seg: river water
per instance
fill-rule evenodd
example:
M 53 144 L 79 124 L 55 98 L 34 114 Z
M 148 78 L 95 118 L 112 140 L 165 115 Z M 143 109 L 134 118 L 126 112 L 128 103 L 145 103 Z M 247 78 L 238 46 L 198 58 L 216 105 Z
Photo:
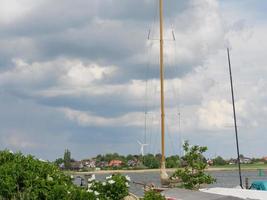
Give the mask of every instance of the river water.
M 216 183 L 206 186 L 209 187 L 226 187 L 231 188 L 235 187 L 239 185 L 239 176 L 238 171 L 214 171 L 210 172 L 207 172 L 211 175 L 215 178 L 216 178 Z M 126 174 L 123 175 L 127 175 L 130 176 L 132 182 L 146 183 L 145 184 L 153 183 L 158 186 L 160 186 L 160 179 L 159 172 L 142 172 L 144 173 L 136 172 L 130 172 Z M 249 178 L 249 186 L 253 180 L 267 180 L 267 171 L 262 171 L 261 176 L 259 176 L 259 172 L 256 170 L 252 170 L 254 171 L 242 171 L 243 186 L 244 185 L 245 187 L 245 178 Z M 143 186 L 137 184 L 131 183 L 130 186 L 130 191 L 135 194 L 139 196 L 143 196 Z M 105 180 L 105 177 L 109 176 L 109 174 L 96 174 L 96 179 L 99 180 Z

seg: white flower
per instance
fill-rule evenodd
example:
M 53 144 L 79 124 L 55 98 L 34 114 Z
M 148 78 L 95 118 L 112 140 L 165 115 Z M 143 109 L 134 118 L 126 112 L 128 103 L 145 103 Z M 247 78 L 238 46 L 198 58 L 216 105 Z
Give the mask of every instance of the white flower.
M 67 190 L 67 194 L 70 194 L 72 192 L 68 191 Z
M 53 181 L 53 177 L 52 177 L 48 175 L 47 180 L 49 181 Z
M 87 192 L 92 193 L 93 191 L 94 190 L 88 189 Z
M 125 183 L 126 187 L 130 187 L 129 186 L 128 182 Z
M 107 176 L 106 179 L 107 180 L 112 178 L 111 174 L 110 176 Z
M 95 175 L 93 174 L 88 180 L 88 182 L 91 182 L 95 180 Z
M 131 180 L 131 178 L 127 175 L 125 176 L 126 180 L 130 182 Z
M 106 184 L 106 182 L 103 182 L 102 185 L 105 186 Z
M 14 154 L 13 151 L 9 150 L 9 153 Z
M 92 187 L 92 184 L 89 183 L 88 185 L 88 189 Z
M 44 160 L 40 158 L 41 159 L 37 159 L 42 162 L 48 162 Z
M 94 192 L 94 193 L 97 197 L 99 194 L 99 192 L 95 191 Z
M 109 180 L 108 183 L 110 184 L 114 184 L 116 182 L 113 180 Z

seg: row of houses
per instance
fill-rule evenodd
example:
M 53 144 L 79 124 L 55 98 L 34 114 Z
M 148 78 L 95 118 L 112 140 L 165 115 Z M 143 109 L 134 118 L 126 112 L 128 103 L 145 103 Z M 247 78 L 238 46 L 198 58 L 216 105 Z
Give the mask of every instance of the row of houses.
M 248 157 L 244 157 L 240 158 L 240 163 L 243 164 L 248 164 L 252 163 L 252 159 Z M 229 162 L 229 164 L 236 164 L 237 163 L 237 159 L 231 159 Z
M 240 157 L 240 163 L 243 164 L 248 164 L 252 163 L 253 159 L 248 157 Z M 230 165 L 238 164 L 237 163 L 237 159 L 233 159 L 233 158 L 229 160 L 226 160 L 226 162 Z M 213 165 L 213 161 L 212 159 L 208 159 L 207 162 L 208 165 Z M 267 162 L 267 157 L 263 157 L 261 160 L 263 161 L 261 162 Z
M 240 163 L 243 164 L 248 164 L 252 163 L 253 159 L 248 157 L 240 157 Z M 237 159 L 230 159 L 229 164 L 236 164 L 237 163 Z M 261 161 L 259 162 L 267 162 L 267 157 L 262 157 L 261 159 L 257 159 Z
M 96 169 L 110 168 L 126 166 L 127 167 L 135 167 L 141 164 L 141 162 L 136 159 L 134 160 L 130 160 L 126 163 L 120 160 L 112 160 L 109 162 L 105 161 L 101 161 L 97 162 L 97 161 L 93 159 L 89 159 L 87 160 L 75 161 L 71 162 L 71 168 L 69 169 L 74 170 L 91 169 Z M 65 168 L 63 163 L 59 166 L 63 169 Z

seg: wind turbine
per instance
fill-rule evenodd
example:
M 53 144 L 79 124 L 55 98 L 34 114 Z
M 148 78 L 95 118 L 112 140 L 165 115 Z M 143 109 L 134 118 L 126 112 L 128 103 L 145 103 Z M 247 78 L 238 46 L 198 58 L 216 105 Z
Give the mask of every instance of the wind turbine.
M 140 146 L 140 152 L 143 157 L 144 155 L 144 147 L 149 145 L 150 144 L 145 144 L 141 143 L 138 139 L 137 141 Z

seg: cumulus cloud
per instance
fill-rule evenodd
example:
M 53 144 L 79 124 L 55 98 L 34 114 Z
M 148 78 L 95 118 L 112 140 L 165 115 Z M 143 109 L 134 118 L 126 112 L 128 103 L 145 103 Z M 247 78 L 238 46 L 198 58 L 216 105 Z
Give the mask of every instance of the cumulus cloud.
M 38 1 L 32 0 L 23 0 L 19 1 L 13 0 L 3 0 L 1 1 L 0 16 L 0 23 L 7 24 L 9 24 L 17 20 L 22 17 L 23 17 L 29 13 L 34 9 L 35 9 L 37 5 L 41 3 L 44 0 L 36 0 Z
M 66 87 L 82 87 L 90 85 L 92 82 L 101 80 L 108 77 L 113 75 L 112 74 L 117 68 L 113 66 L 99 66 L 98 64 L 92 63 L 87 64 L 79 60 L 58 59 L 53 61 L 28 63 L 21 59 L 14 59 L 14 67 L 9 69 L 5 71 L 0 74 L 0 84 L 3 85 L 25 86 L 32 87 L 36 90 L 41 88 L 37 87 L 44 85 L 45 88 L 49 87 L 49 85 L 63 85 Z
M 110 126 L 108 127 L 118 126 L 122 127 L 123 126 L 139 126 L 143 127 L 144 122 L 140 119 L 142 119 L 144 114 L 142 113 L 138 113 L 134 112 L 126 114 L 122 116 L 114 118 L 108 118 L 96 116 L 92 115 L 92 114 L 74 110 L 64 108 L 60 110 L 62 110 L 68 119 L 75 121 L 79 124 L 83 126 Z

